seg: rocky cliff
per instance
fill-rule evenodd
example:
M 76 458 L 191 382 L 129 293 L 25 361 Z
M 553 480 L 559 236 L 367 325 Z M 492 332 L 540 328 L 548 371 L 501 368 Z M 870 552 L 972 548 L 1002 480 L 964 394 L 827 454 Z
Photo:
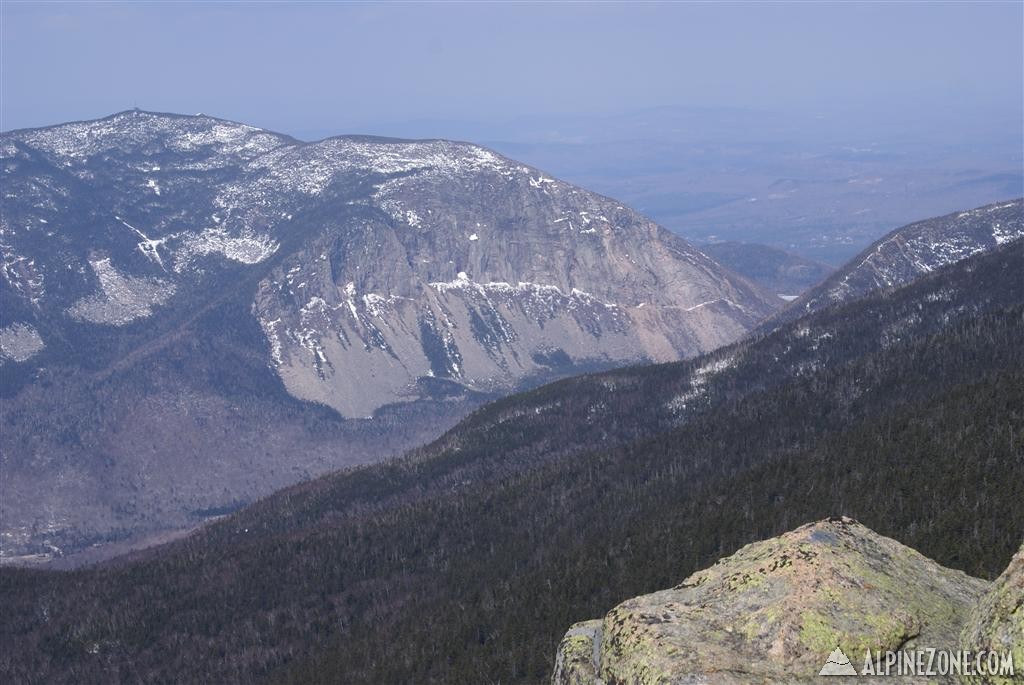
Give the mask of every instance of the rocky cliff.
M 0 134 L 0 385 L 6 421 L 0 439 L 3 479 L 2 558 L 32 553 L 49 555 L 150 530 L 191 525 L 306 477 L 385 457 L 433 439 L 485 399 L 562 375 L 638 361 L 679 359 L 737 339 L 777 305 L 774 299 L 631 209 L 475 145 L 441 140 L 413 141 L 347 136 L 307 143 L 248 125 L 207 117 L 128 111 L 103 119 Z
M 968 650 L 1010 653 L 1017 672 L 1017 678 L 973 676 L 962 679 L 972 685 L 1009 685 L 1013 682 L 1024 682 L 1024 544 L 973 611 L 961 634 L 961 646 Z
M 875 533 L 850 518 L 838 518 L 806 525 L 779 537 L 749 545 L 705 570 L 695 573 L 674 588 L 626 600 L 601 619 L 573 625 L 559 647 L 553 681 L 554 685 L 642 685 L 686 683 L 734 684 L 815 682 L 824 667 L 841 672 L 863 668 L 866 650 L 885 652 L 918 648 L 1021 650 L 1022 554 L 1018 554 L 1007 573 L 994 584 L 940 566 L 911 549 Z
M 524 377 L 579 363 L 640 360 L 664 361 L 692 355 L 736 339 L 778 304 L 680 239 L 617 202 L 563 182 L 476 145 L 441 140 L 411 141 L 350 136 L 305 143 L 257 128 L 204 116 L 189 117 L 132 111 L 99 120 L 2 134 L 0 142 L 5 188 L 0 239 L 6 295 L 14 308 L 2 323 L 0 356 L 8 363 L 45 363 L 65 321 L 116 329 L 202 306 L 228 280 L 255 276 L 250 310 L 265 334 L 265 354 L 293 395 L 327 404 L 347 416 L 365 416 L 385 404 L 429 395 L 438 377 L 474 389 L 511 388 Z

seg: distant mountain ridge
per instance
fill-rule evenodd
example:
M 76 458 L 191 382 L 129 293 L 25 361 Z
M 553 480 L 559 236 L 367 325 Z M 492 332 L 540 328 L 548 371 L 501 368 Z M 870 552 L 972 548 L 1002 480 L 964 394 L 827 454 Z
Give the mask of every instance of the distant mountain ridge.
M 435 436 L 484 399 L 572 372 L 634 362 L 677 360 L 737 339 L 777 306 L 777 300 L 622 204 L 570 185 L 479 146 L 443 140 L 411 141 L 347 135 L 306 144 L 253 126 L 206 117 L 127 111 L 103 119 L 0 134 L 3 193 L 0 220 L 0 383 L 8 424 L 1 439 L 5 476 L 4 554 L 53 551 L 166 525 L 180 526 L 308 476 L 389 455 Z
M 922 275 L 972 256 L 1024 237 L 1024 199 L 1015 199 L 921 221 L 896 229 L 874 243 L 845 265 L 834 272 L 823 282 L 805 293 L 788 307 L 779 312 L 761 326 L 764 331 L 780 322 L 787 321 L 834 304 L 853 300 L 873 290 L 898 287 L 907 284 Z

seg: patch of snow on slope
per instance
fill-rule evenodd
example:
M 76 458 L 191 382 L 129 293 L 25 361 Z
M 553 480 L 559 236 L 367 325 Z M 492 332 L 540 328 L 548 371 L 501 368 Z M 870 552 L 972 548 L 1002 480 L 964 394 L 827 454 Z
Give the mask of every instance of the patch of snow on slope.
M 100 283 L 100 292 L 77 301 L 68 311 L 71 317 L 93 323 L 120 326 L 137 319 L 151 316 L 153 307 L 165 303 L 173 294 L 176 288 L 173 284 L 159 279 L 134 277 L 120 273 L 111 263 L 109 257 L 89 262 Z
M 233 236 L 225 228 L 208 228 L 199 234 L 187 234 L 184 238 L 184 242 L 175 255 L 174 271 L 180 272 L 197 257 L 213 254 L 219 254 L 230 260 L 250 265 L 262 262 L 277 251 L 279 244 L 269 236 L 243 231 L 239 236 Z
M 388 214 L 395 222 L 404 223 L 413 228 L 422 228 L 422 217 L 414 210 L 405 208 L 402 202 L 395 199 L 388 198 L 379 200 L 378 206 Z
M 925 273 L 940 267 L 957 262 L 986 250 L 986 246 L 977 242 L 973 237 L 965 235 L 952 235 L 944 240 L 934 242 L 926 237 L 918 237 L 908 241 L 906 248 L 912 257 L 913 264 L 919 272 Z
M 429 283 L 442 296 L 456 295 L 468 300 L 475 300 L 480 305 L 488 307 L 501 320 L 496 304 L 501 304 L 510 310 L 517 309 L 529 316 L 539 320 L 554 318 L 564 314 L 574 316 L 584 312 L 610 315 L 612 326 L 620 326 L 628 323 L 622 316 L 618 305 L 601 301 L 590 293 L 574 288 L 567 295 L 558 286 L 528 282 L 520 282 L 514 285 L 506 282 L 495 282 L 479 283 L 469 278 L 464 272 L 460 272 L 454 281 Z M 507 340 L 514 340 L 514 332 L 505 329 L 504 324 L 499 324 Z
M 295 332 L 295 338 L 298 343 L 311 354 L 317 372 L 322 378 L 324 374 L 323 365 L 328 361 L 321 340 L 321 332 L 329 329 L 331 325 L 330 309 L 325 300 L 318 296 L 313 296 L 300 310 L 300 321 L 301 329 Z
M 705 301 L 699 303 L 688 307 L 680 307 L 681 311 L 688 312 L 696 311 L 717 303 L 722 303 L 740 310 L 743 311 L 747 311 L 744 307 L 729 299 L 724 297 Z
M 397 300 L 404 299 L 399 296 L 390 295 L 386 296 L 371 292 L 363 295 L 362 298 L 365 310 L 370 316 L 378 318 L 384 318 L 384 314 L 390 309 Z
M 355 282 L 349 282 L 344 286 L 343 291 L 346 297 L 346 302 L 353 318 L 357 321 L 359 320 L 359 315 L 355 303 L 356 291 Z
M 0 329 L 0 359 L 22 362 L 27 360 L 45 348 L 45 344 L 37 330 L 30 325 L 18 322 Z
M 543 190 L 545 185 L 549 184 L 556 188 L 557 182 L 553 179 L 540 175 L 536 178 L 530 177 L 528 180 L 530 187 Z
M 34 304 L 38 304 L 45 293 L 43 272 L 37 268 L 35 260 L 22 255 L 17 254 L 12 246 L 0 241 L 0 269 L 5 279 L 13 288 L 26 297 Z
M 181 151 L 188 151 L 207 146 L 216 146 L 226 152 L 236 152 L 247 149 L 256 152 L 266 151 L 266 142 L 260 137 L 250 139 L 250 134 L 263 133 L 260 129 L 247 125 L 216 122 L 212 126 L 194 131 L 187 131 L 180 134 L 171 139 L 170 146 Z
M 483 170 L 510 171 L 508 162 L 495 153 L 475 145 L 445 141 L 401 142 L 366 142 L 348 138 L 324 140 L 319 146 L 326 157 L 349 168 L 361 168 L 383 174 L 392 174 L 427 169 L 449 174 L 461 174 Z
M 554 298 L 570 300 L 575 299 L 589 303 L 598 304 L 611 309 L 616 309 L 617 305 L 601 301 L 588 292 L 573 287 L 567 296 L 559 286 L 521 281 L 514 285 L 507 282 L 495 281 L 484 283 L 479 283 L 469 278 L 465 272 L 459 272 L 455 280 L 444 282 L 432 282 L 428 284 L 443 295 L 453 291 L 474 293 L 484 297 L 499 295 L 511 296 L 520 295 L 528 295 L 539 298 L 550 299 Z
M 271 347 L 271 356 L 275 366 L 279 366 L 283 363 L 282 356 L 282 344 L 277 331 L 277 326 L 281 323 L 281 319 L 267 320 L 262 317 L 258 318 L 261 327 Z
M 137 245 L 138 248 L 143 254 L 163 268 L 164 266 L 162 259 L 159 253 L 159 248 L 166 243 L 167 238 L 157 239 L 150 239 L 147 235 L 137 228 L 129 223 L 119 216 L 114 215 L 120 222 L 135 233 L 142 239 Z
M 1019 230 L 1015 230 L 1011 227 L 1006 227 L 1000 222 L 994 222 L 992 230 L 992 236 L 997 245 L 1002 245 L 1013 241 L 1022 237 L 1023 233 Z
M 677 395 L 667 403 L 667 408 L 674 413 L 678 414 L 704 395 L 708 379 L 736 365 L 736 358 L 732 354 L 716 359 L 711 359 L 693 371 L 690 377 L 690 388 L 686 391 Z
M 48 128 L 19 132 L 14 136 L 27 144 L 66 161 L 83 159 L 108 150 L 131 151 L 156 139 L 164 139 L 168 147 L 181 151 L 191 151 L 207 147 L 220 155 L 223 159 L 208 159 L 202 168 L 212 168 L 227 163 L 227 158 L 239 155 L 245 158 L 257 156 L 283 144 L 283 139 L 251 126 L 219 121 L 205 117 L 177 117 L 133 111 L 119 114 L 103 120 L 71 123 Z
M 451 178 L 489 170 L 511 176 L 514 170 L 507 161 L 495 153 L 477 146 L 446 141 L 403 142 L 367 141 L 349 138 L 333 138 L 302 146 L 282 146 L 252 160 L 247 167 L 249 171 L 259 173 L 258 179 L 234 184 L 226 189 L 216 201 L 223 207 L 267 206 L 269 197 L 277 197 L 282 189 L 307 195 L 317 195 L 323 192 L 340 173 L 356 171 L 386 175 L 403 174 L 396 178 L 382 180 L 376 195 L 377 200 L 384 200 L 390 190 L 403 184 L 411 176 L 415 178 Z

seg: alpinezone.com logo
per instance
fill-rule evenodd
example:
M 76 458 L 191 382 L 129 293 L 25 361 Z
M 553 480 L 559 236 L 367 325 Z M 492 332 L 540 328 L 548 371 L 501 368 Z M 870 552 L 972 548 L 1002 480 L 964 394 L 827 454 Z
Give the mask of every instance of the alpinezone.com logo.
M 958 651 L 926 648 L 896 651 L 866 651 L 859 670 L 838 646 L 828 657 L 819 675 L 826 676 L 975 676 L 1011 677 L 1017 675 L 1012 653 L 989 651 Z

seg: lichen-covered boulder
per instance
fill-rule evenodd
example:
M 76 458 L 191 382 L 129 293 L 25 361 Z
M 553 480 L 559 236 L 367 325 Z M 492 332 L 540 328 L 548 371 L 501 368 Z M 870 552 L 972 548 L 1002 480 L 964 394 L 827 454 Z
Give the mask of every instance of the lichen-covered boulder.
M 959 646 L 961 627 L 985 591 L 988 583 L 940 566 L 910 548 L 876 534 L 850 518 L 840 518 L 806 525 L 779 537 L 748 545 L 706 570 L 695 573 L 675 588 L 627 600 L 608 613 L 601 624 L 599 658 L 593 678 L 554 682 L 611 685 L 674 685 L 682 683 L 789 683 L 817 681 L 821 670 L 839 648 L 859 671 L 863 667 L 866 651 L 907 649 L 917 646 L 948 650 Z M 560 657 L 564 664 L 572 650 L 563 641 L 566 657 Z M 826 682 L 841 683 L 843 678 L 829 678 Z
M 1007 568 L 994 583 L 971 614 L 962 633 L 962 649 L 974 652 L 1010 652 L 1016 677 L 1001 677 L 967 676 L 961 680 L 972 685 L 1008 685 L 1013 682 L 1024 682 L 1024 544 Z
M 602 620 L 591 620 L 574 624 L 565 635 L 559 645 L 552 681 L 553 685 L 597 685 L 599 682 L 597 670 L 600 656 Z

